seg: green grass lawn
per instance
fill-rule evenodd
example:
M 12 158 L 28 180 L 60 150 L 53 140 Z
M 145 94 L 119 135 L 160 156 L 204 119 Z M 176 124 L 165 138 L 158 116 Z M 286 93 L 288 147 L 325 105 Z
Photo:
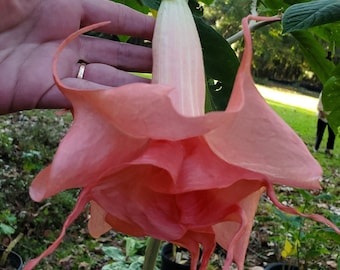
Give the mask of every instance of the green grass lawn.
M 269 104 L 283 120 L 285 120 L 287 124 L 289 124 L 296 133 L 301 137 L 308 147 L 313 145 L 315 137 L 316 130 L 317 116 L 315 113 L 301 108 L 295 107 L 269 100 L 268 102 Z

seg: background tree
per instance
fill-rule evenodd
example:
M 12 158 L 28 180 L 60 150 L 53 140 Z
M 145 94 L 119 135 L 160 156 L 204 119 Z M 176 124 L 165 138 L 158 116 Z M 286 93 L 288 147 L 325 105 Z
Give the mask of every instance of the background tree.
M 279 24 L 275 24 L 258 30 L 253 34 L 254 38 L 254 59 L 253 63 L 254 69 L 254 75 L 258 78 L 262 78 L 269 79 L 286 83 L 294 83 L 308 88 L 313 90 L 320 91 L 321 87 L 320 81 L 311 69 L 306 61 L 297 41 L 291 34 L 282 34 L 282 26 Z M 250 13 L 250 9 L 253 1 L 249 0 L 216 0 L 210 5 L 205 7 L 204 12 L 204 17 L 208 23 L 212 25 L 224 38 L 228 38 L 240 30 L 240 23 L 242 18 Z M 282 0 L 274 1 L 258 1 L 257 11 L 262 15 L 276 15 L 281 13 L 293 3 L 299 1 L 293 1 L 289 4 Z M 235 51 L 239 53 L 243 47 L 242 40 L 232 45 Z

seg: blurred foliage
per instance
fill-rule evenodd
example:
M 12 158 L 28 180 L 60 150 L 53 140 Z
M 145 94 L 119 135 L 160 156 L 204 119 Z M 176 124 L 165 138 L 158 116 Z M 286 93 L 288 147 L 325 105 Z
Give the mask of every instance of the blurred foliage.
M 2 209 L 4 210 L 0 210 L 0 236 L 3 235 L 10 235 L 14 233 L 15 231 L 16 221 L 17 221 L 16 217 L 11 211 L 7 209 Z
M 282 20 L 283 28 L 283 32 L 291 32 L 308 29 L 315 26 L 318 26 L 334 22 L 340 21 L 340 2 L 335 0 L 320 0 L 316 1 L 308 2 L 294 4 L 287 8 L 285 12 Z
M 334 70 L 329 79 L 325 83 L 322 97 L 325 111 L 331 112 L 330 113 L 327 117 L 330 124 L 332 128 L 336 134 L 340 134 L 340 64 L 338 64 L 336 68 Z
M 328 120 L 336 133 L 340 127 L 340 103 L 338 98 L 340 94 L 340 87 L 338 75 L 334 73 L 335 68 L 340 62 L 340 2 L 336 0 L 319 0 L 315 1 L 301 0 L 258 0 L 257 10 L 258 14 L 270 16 L 283 13 L 283 30 L 281 25 L 274 24 L 256 31 L 253 35 L 253 42 L 254 58 L 253 63 L 254 75 L 259 78 L 264 78 L 305 87 L 311 90 L 320 92 L 327 82 L 327 95 L 323 98 L 324 106 L 332 110 Z M 215 0 L 213 4 L 205 8 L 205 18 L 225 39 L 237 33 L 242 18 L 250 13 L 252 0 Z M 243 46 L 242 39 L 232 46 L 237 54 L 241 55 Z
M 308 87 L 312 90 L 321 91 L 321 84 L 319 79 L 303 54 L 299 42 L 291 35 L 282 33 L 282 26 L 278 23 L 269 26 L 256 31 L 253 35 L 254 61 L 253 60 L 254 75 L 261 78 L 265 78 L 286 83 L 295 83 L 302 86 Z M 213 4 L 205 8 L 204 16 L 209 24 L 210 24 L 225 38 L 229 38 L 240 30 L 241 19 L 250 13 L 251 0 L 215 0 Z M 274 1 L 259 1 L 257 9 L 259 14 L 269 16 L 281 14 L 290 6 L 287 1 L 278 0 Z M 239 40 L 238 42 L 231 45 L 240 56 L 243 48 L 243 41 Z M 324 52 L 323 58 L 327 57 L 327 51 Z
M 37 250 L 33 248 L 33 240 L 41 252 L 49 243 L 42 244 L 51 233 L 60 229 L 66 216 L 73 208 L 77 191 L 68 191 L 55 196 L 41 203 L 36 203 L 31 200 L 28 192 L 30 183 L 34 177 L 41 169 L 49 164 L 61 139 L 69 127 L 71 118 L 69 115 L 59 116 L 55 114 L 55 111 L 48 111 L 38 110 L 30 112 L 19 112 L 8 115 L 0 116 L 0 228 L 0 243 L 8 244 L 8 236 L 14 232 L 14 229 L 25 234 L 24 238 L 19 243 L 16 248 L 21 250 L 20 254 L 27 258 L 38 255 Z M 13 230 L 8 230 L 10 226 Z
M 283 30 L 286 32 L 292 32 L 292 34 L 299 43 L 303 54 L 312 69 L 320 80 L 324 87 L 325 94 L 322 99 L 324 105 L 330 113 L 327 118 L 334 132 L 338 133 L 340 126 L 340 93 L 339 70 L 339 56 L 339 49 L 340 31 L 339 27 L 340 17 L 340 2 L 336 0 L 319 0 L 314 2 L 300 3 L 291 6 L 287 9 L 283 18 Z

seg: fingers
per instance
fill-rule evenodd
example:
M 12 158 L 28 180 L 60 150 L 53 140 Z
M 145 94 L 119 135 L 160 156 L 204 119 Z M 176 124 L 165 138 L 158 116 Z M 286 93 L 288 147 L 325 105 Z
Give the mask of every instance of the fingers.
M 141 82 L 149 83 L 151 81 L 148 79 L 139 77 L 124 71 L 115 68 L 108 65 L 96 63 L 91 63 L 86 65 L 85 69 L 83 70 L 83 74 L 82 79 L 88 81 L 102 85 L 116 87 L 130 83 Z M 78 64 L 78 69 L 73 73 L 75 74 L 74 78 L 76 78 L 79 72 L 79 69 L 82 69 L 80 64 Z
M 47 91 L 39 100 L 35 107 L 35 108 L 40 109 L 70 109 L 72 106 L 65 96 L 61 93 L 56 85 L 55 85 Z
M 121 73 L 119 77 L 121 79 L 117 81 L 116 79 L 110 81 L 110 77 L 107 76 L 109 71 L 109 75 L 112 75 L 112 70 L 110 70 L 105 71 L 105 68 L 99 66 L 106 66 L 104 65 L 97 64 L 92 64 L 92 69 L 85 69 L 84 78 L 82 79 L 72 78 L 68 78 L 62 79 L 62 82 L 69 87 L 77 89 L 88 90 L 98 90 L 98 91 L 112 88 L 112 86 L 120 86 L 126 84 L 126 82 L 132 83 L 133 82 L 148 82 L 148 80 L 131 75 L 121 74 L 126 72 L 121 71 L 117 70 L 117 73 Z M 56 85 L 54 85 L 40 98 L 36 108 L 45 109 L 69 109 L 73 106 L 67 99 L 60 91 Z M 91 78 L 92 76 L 96 77 L 94 81 L 90 81 L 85 78 L 87 77 Z M 99 73 L 103 74 L 102 79 L 99 79 L 100 76 L 93 75 L 96 73 Z M 113 69 L 113 68 L 107 65 L 107 68 Z M 103 82 L 107 84 L 108 85 L 103 85 Z M 110 85 L 111 82 L 114 85 Z
M 58 88 L 56 85 L 54 85 L 41 97 L 37 105 L 36 104 L 36 108 L 43 109 L 71 109 L 72 105 L 70 101 L 66 98 Z M 63 83 L 68 86 L 72 88 L 72 87 L 77 89 L 90 90 L 98 89 L 99 90 L 107 89 L 110 87 L 108 87 L 94 83 L 74 78 L 67 78 L 62 80 Z
M 82 79 L 77 79 L 77 75 L 80 67 L 80 63 L 73 62 L 72 67 L 72 74 L 62 74 L 63 81 L 68 85 L 80 89 L 101 89 L 109 87 L 115 87 L 136 82 L 150 82 L 150 80 L 132 75 L 125 71 L 149 72 L 152 68 L 152 54 L 150 48 L 129 44 L 125 44 L 108 40 L 86 36 L 81 36 L 79 40 L 80 42 L 76 52 L 80 60 L 84 60 L 87 64 L 83 72 Z M 113 22 L 97 30 L 109 33 L 127 35 L 151 40 L 155 22 L 153 18 L 135 11 L 123 5 L 118 4 L 105 0 L 82 0 L 83 14 L 81 21 L 82 26 L 90 25 L 98 22 L 109 21 Z M 70 108 L 71 105 L 55 85 L 47 91 L 39 101 L 38 108 Z M 67 57 L 66 62 L 70 63 L 71 60 Z
M 114 42 L 109 40 L 91 37 L 89 36 L 82 36 L 80 40 L 81 44 L 79 54 L 82 60 L 88 63 L 101 63 L 113 66 L 117 67 L 116 68 L 128 71 L 145 72 L 151 72 L 152 68 L 152 53 L 151 49 L 146 47 L 134 45 L 126 43 Z
M 105 0 L 100 0 L 96 1 L 90 0 L 83 0 L 84 17 L 82 19 L 82 25 L 88 25 L 99 22 L 106 21 L 111 21 L 112 23 L 108 25 L 101 28 L 100 31 L 115 34 L 127 35 L 135 37 L 139 37 L 151 40 L 152 38 L 155 21 L 153 17 L 140 13 L 126 6 L 120 4 Z

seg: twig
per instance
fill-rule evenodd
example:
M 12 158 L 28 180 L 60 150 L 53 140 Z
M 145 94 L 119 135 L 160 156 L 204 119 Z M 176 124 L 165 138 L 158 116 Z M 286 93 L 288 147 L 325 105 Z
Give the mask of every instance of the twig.
M 252 252 L 254 254 L 261 259 L 265 260 L 266 262 L 268 259 L 268 257 L 263 255 L 259 253 L 253 249 L 249 247 L 248 246 L 248 251 Z
M 5 266 L 7 259 L 8 256 L 17 243 L 20 241 L 23 236 L 23 233 L 20 233 L 14 240 L 10 242 L 10 243 L 7 247 L 5 251 L 3 253 L 0 260 L 0 265 L 1 267 Z
M 257 16 L 258 15 L 257 8 L 257 0 L 252 0 L 250 10 L 251 15 Z
M 249 26 L 249 30 L 252 32 L 267 25 L 278 21 L 260 21 L 262 22 L 257 22 Z M 231 44 L 237 41 L 242 38 L 243 38 L 244 33 L 243 30 L 240 31 L 230 37 L 226 39 L 229 44 Z M 281 16 L 275 16 L 273 17 L 281 18 Z

